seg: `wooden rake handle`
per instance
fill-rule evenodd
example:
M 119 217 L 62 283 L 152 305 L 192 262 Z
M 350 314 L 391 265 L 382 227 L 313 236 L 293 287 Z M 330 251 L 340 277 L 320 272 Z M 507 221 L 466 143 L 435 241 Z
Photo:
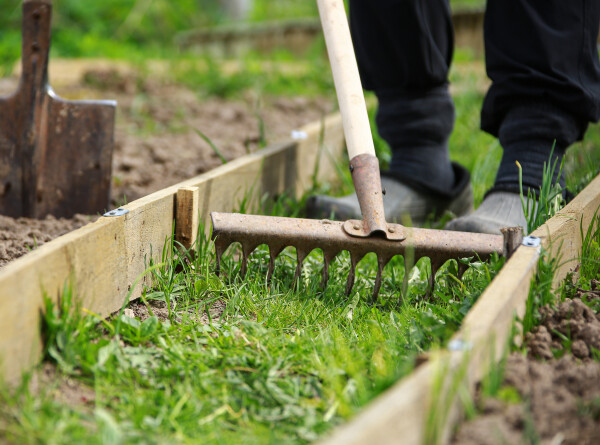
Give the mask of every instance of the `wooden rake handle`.
M 342 118 L 348 153 L 350 160 L 350 169 L 361 211 L 363 220 L 349 220 L 344 223 L 344 231 L 350 236 L 364 238 L 376 235 L 390 240 L 403 241 L 406 237 L 404 228 L 397 224 L 388 224 L 385 219 L 379 164 L 374 147 L 367 110 L 343 0 L 317 0 L 320 15 Z
M 360 154 L 367 154 L 375 156 L 375 151 L 362 87 L 343 0 L 317 0 L 320 15 L 336 90 L 343 123 L 349 157 L 351 159 Z

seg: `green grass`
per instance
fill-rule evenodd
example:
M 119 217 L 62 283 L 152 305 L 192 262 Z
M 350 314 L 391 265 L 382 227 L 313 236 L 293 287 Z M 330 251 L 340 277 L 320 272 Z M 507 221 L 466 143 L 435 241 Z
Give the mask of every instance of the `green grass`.
M 359 277 L 351 297 L 343 294 L 350 259 L 342 256 L 332 268 L 333 274 L 325 291 L 318 288 L 321 260 L 318 251 L 308 257 L 298 289 L 291 286 L 296 261 L 292 252 L 284 252 L 278 261 L 271 287 L 265 283 L 267 260 L 264 248 L 251 258 L 247 278 L 239 278 L 239 262 L 230 254 L 223 267 L 223 279 L 213 275 L 214 259 L 209 243 L 202 242 L 191 252 L 181 254 L 167 246 L 170 255 L 150 272 L 154 286 L 144 292 L 143 301 L 161 300 L 167 305 L 170 314 L 165 321 L 152 316 L 143 322 L 120 315 L 101 321 L 77 307 L 74 291 L 67 287 L 58 305 L 47 304 L 45 320 L 46 360 L 57 365 L 59 376 L 67 376 L 94 390 L 94 403 L 63 403 L 50 391 L 32 395 L 24 386 L 15 393 L 3 391 L 0 412 L 0 437 L 16 443 L 46 443 L 119 441 L 123 442 L 190 443 L 201 440 L 205 443 L 302 443 L 311 442 L 358 412 L 362 407 L 412 369 L 416 355 L 435 345 L 442 345 L 460 325 L 461 320 L 503 263 L 495 259 L 490 265 L 476 262 L 460 282 L 456 277 L 456 264 L 451 262 L 438 275 L 433 304 L 424 299 L 427 287 L 428 261 L 421 261 L 410 273 L 408 290 L 399 303 L 399 291 L 404 281 L 403 259 L 396 258 L 387 268 L 379 306 L 372 306 L 369 297 L 376 265 L 372 256 L 359 263 Z M 202 318 L 213 305 L 224 303 L 224 312 L 210 321 Z
M 301 60 L 284 50 L 277 51 L 267 56 L 256 53 L 250 53 L 236 60 L 240 68 L 233 71 L 226 71 L 221 62 L 207 56 L 183 55 L 175 59 L 170 59 L 170 77 L 178 83 L 185 85 L 202 97 L 213 96 L 238 99 L 248 97 L 249 93 L 258 97 L 267 95 L 288 96 L 302 96 L 334 95 L 333 81 L 325 55 L 323 42 L 319 40 Z M 292 74 L 285 70 L 286 64 L 297 66 L 297 70 Z M 146 76 L 151 76 L 152 72 L 147 72 Z

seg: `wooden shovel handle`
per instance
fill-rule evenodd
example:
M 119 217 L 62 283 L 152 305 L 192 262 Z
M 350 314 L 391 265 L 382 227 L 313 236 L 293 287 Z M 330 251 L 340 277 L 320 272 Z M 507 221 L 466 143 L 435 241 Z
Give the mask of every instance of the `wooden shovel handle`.
M 321 20 L 342 118 L 349 158 L 352 159 L 359 154 L 369 154 L 375 156 L 375 151 L 364 96 L 355 56 L 343 0 L 317 0 Z

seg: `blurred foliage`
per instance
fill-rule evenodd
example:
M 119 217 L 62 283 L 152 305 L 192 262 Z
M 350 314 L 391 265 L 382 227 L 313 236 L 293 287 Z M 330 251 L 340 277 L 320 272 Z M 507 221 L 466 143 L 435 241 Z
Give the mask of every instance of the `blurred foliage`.
M 100 1 L 54 0 L 52 55 L 64 57 L 95 57 L 130 58 L 132 54 L 138 54 L 142 57 L 165 57 L 177 52 L 173 44 L 173 37 L 180 31 L 217 25 L 227 23 L 227 18 L 219 4 L 219 0 L 106 0 Z M 11 64 L 18 58 L 20 51 L 21 0 L 0 0 L 0 30 L 0 67 Z M 318 16 L 316 0 L 253 0 L 253 7 L 247 19 L 253 23 L 280 19 Z M 452 0 L 453 6 L 461 7 L 482 5 L 483 0 Z

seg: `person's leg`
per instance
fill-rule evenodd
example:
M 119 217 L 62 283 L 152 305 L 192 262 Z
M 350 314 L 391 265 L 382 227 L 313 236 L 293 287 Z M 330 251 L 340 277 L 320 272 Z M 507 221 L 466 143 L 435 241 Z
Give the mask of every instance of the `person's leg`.
M 382 180 L 387 192 L 384 201 L 388 220 L 400 220 L 402 215 L 408 214 L 416 221 L 422 220 L 433 210 L 440 212 L 449 207 L 457 213 L 462 214 L 471 209 L 471 197 L 467 172 L 459 166 L 453 166 L 449 160 L 448 141 L 454 122 L 454 106 L 448 91 L 447 77 L 453 50 L 453 32 L 448 0 L 350 0 L 350 21 L 355 51 L 364 88 L 375 92 L 379 102 L 376 120 L 379 133 L 392 149 L 392 158 L 388 172 L 384 172 Z M 360 211 L 354 195 L 342 198 L 317 197 L 309 202 L 309 215 L 315 217 L 328 217 L 332 212 L 339 219 L 360 217 Z
M 448 91 L 447 77 L 453 50 L 453 31 L 448 0 L 350 0 L 350 19 L 355 50 L 364 88 L 375 92 L 379 102 L 376 120 L 379 133 L 392 149 L 390 171 L 396 178 L 432 191 L 446 193 L 454 185 L 454 176 L 449 157 L 448 139 L 454 125 L 454 106 Z
M 488 0 L 485 22 L 485 44 L 487 73 L 493 82 L 484 101 L 481 118 L 481 129 L 499 138 L 503 150 L 503 155 L 494 186 L 479 209 L 473 215 L 452 222 L 449 227 L 456 230 L 492 231 L 512 222 L 501 216 L 509 213 L 515 216 L 520 207 L 517 160 L 523 168 L 523 187 L 537 193 L 542 183 L 543 164 L 547 163 L 554 145 L 553 158 L 562 158 L 568 146 L 581 139 L 590 121 L 597 121 L 600 116 L 600 66 L 596 44 L 600 19 L 600 2 L 593 0 Z M 564 185 L 564 178 L 557 178 L 558 167 L 554 177 Z

